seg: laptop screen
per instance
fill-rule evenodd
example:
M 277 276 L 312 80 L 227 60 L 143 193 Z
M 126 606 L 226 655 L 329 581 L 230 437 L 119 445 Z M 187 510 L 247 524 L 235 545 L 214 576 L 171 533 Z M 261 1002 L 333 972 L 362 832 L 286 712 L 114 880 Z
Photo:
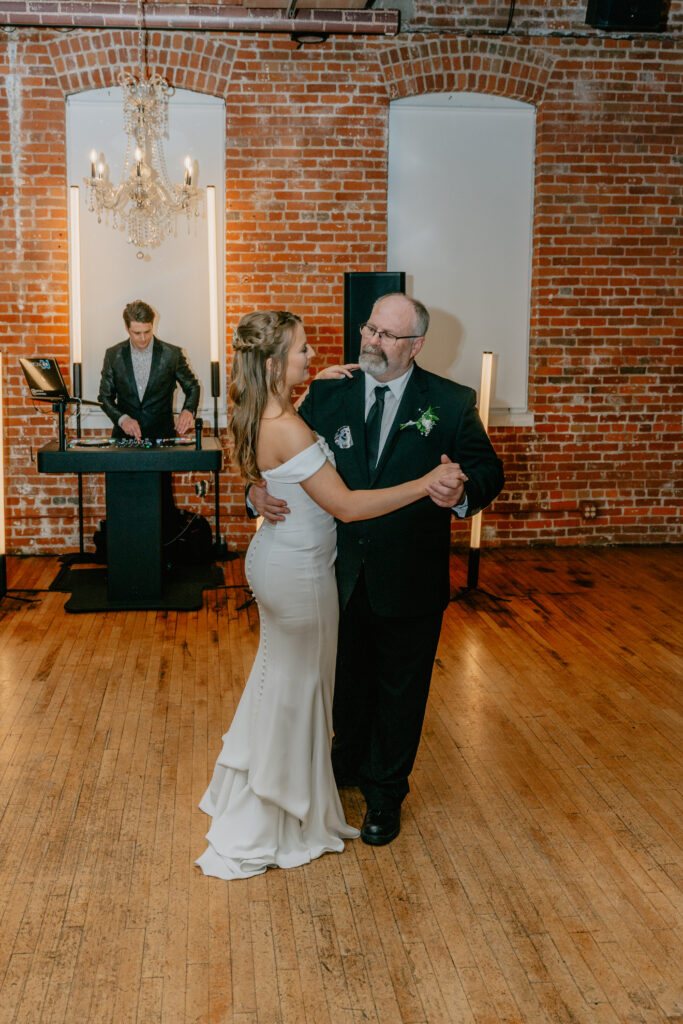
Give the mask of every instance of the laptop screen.
M 32 396 L 36 400 L 45 400 L 55 402 L 63 401 L 68 402 L 70 397 L 57 360 L 53 358 L 32 357 L 19 359 Z

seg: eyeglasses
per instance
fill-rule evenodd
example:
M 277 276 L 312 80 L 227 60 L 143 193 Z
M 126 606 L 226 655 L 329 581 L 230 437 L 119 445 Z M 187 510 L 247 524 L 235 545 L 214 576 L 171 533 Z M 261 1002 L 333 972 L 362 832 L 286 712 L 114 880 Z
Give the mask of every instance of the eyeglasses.
M 367 338 L 377 337 L 380 343 L 384 342 L 393 343 L 405 339 L 413 339 L 422 337 L 422 334 L 399 336 L 385 330 L 377 329 L 371 322 L 366 322 L 359 326 L 361 334 Z

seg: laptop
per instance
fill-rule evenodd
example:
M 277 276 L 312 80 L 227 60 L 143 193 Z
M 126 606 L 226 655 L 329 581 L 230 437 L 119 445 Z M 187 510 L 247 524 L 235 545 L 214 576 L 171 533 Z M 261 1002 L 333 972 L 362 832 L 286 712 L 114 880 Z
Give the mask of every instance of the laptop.
M 19 359 L 33 399 L 55 403 L 67 403 L 75 402 L 85 406 L 96 406 L 101 408 L 101 402 L 83 399 L 77 399 L 69 395 L 67 387 L 57 360 L 51 357 L 32 357 Z
M 19 359 L 32 396 L 36 400 L 49 401 L 54 403 L 61 402 L 68 403 L 70 398 L 66 384 L 56 359 L 52 358 L 33 357 Z

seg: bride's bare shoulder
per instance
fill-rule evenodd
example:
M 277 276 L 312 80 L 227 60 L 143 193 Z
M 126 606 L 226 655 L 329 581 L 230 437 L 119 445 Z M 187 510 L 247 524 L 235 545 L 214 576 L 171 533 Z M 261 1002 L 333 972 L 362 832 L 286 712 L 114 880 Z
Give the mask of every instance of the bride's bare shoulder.
M 271 419 L 264 418 L 261 422 L 258 445 L 258 466 L 263 470 L 271 469 L 289 460 L 316 441 L 317 437 L 304 421 L 297 415 L 288 411 Z

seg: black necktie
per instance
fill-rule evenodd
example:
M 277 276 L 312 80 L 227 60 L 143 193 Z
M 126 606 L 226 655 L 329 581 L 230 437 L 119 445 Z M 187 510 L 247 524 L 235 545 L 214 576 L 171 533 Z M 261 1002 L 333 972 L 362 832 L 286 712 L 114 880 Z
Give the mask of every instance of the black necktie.
M 374 471 L 378 459 L 380 438 L 385 396 L 389 386 L 377 386 L 374 390 L 375 400 L 369 412 L 366 422 L 366 445 L 368 465 L 371 472 Z

